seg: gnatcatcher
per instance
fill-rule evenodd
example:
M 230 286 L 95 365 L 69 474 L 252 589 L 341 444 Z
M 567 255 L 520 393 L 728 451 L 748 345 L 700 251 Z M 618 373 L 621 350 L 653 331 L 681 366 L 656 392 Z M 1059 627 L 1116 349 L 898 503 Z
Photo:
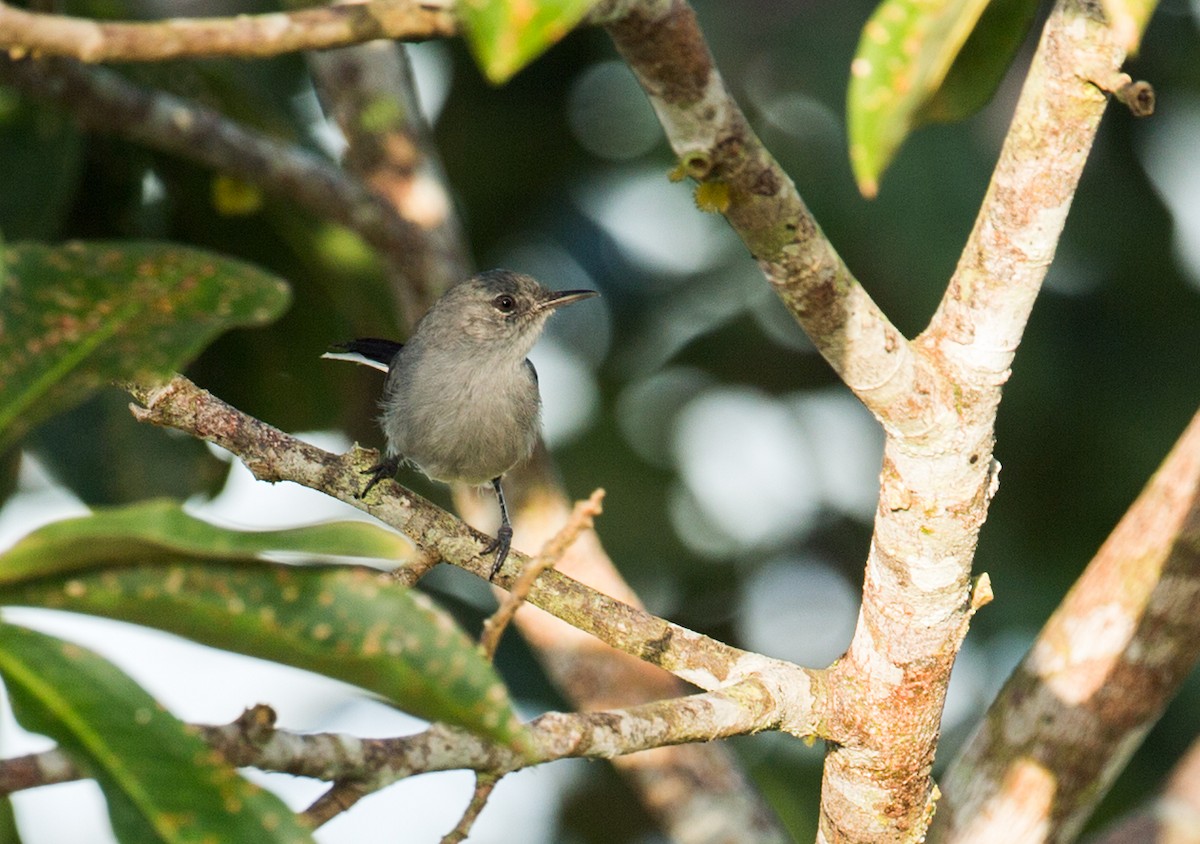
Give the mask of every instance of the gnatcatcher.
M 366 337 L 337 345 L 321 357 L 363 363 L 387 372 L 380 422 L 387 440 L 386 458 L 367 471 L 372 476 L 358 497 L 363 498 L 379 481 L 394 476 L 402 462 L 409 462 L 432 480 L 494 486 L 502 518 L 496 538 L 482 553 L 497 551 L 489 579 L 494 578 L 509 553 L 513 533 L 501 485 L 501 476 L 531 455 L 539 435 L 541 402 L 536 371 L 526 357 L 555 309 L 599 294 L 590 290 L 550 291 L 528 275 L 500 269 L 484 271 L 448 289 L 420 320 L 406 344 Z

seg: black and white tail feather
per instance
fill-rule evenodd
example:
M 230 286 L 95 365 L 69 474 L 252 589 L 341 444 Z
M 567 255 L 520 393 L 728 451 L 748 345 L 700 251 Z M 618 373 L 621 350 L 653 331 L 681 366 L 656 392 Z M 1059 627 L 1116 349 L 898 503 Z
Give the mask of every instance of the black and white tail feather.
M 326 359 L 348 361 L 388 372 L 391 363 L 404 344 L 390 340 L 378 338 L 358 338 L 342 343 L 335 344 L 320 357 Z M 372 475 L 365 487 L 357 496 L 361 500 L 380 481 L 394 477 L 402 461 L 398 455 L 389 455 L 363 473 Z
M 325 359 L 349 361 L 387 372 L 392 361 L 404 345 L 395 341 L 378 338 L 359 338 L 347 342 L 336 344 L 320 357 Z

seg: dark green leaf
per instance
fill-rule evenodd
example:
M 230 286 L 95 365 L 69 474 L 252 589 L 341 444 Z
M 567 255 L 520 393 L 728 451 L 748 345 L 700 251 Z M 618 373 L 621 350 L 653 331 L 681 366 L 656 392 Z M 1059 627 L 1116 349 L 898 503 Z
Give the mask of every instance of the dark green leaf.
M 67 115 L 40 107 L 20 97 L 14 89 L 0 85 L 0 173 L 4 174 L 0 200 L 0 227 L 10 239 L 49 238 L 56 235 L 75 192 L 81 168 L 83 146 L 81 133 L 75 122 Z
M 985 52 L 970 59 L 953 77 L 953 88 L 943 103 L 936 105 L 932 113 L 956 119 L 989 99 L 1029 24 L 1028 0 L 993 0 L 1001 8 L 984 17 L 987 0 L 883 0 L 865 25 L 852 65 L 847 104 L 851 163 L 861 192 L 869 198 L 877 193 L 879 178 L 908 134 L 922 122 L 932 118 L 925 110 L 944 84 L 977 25 L 986 24 L 986 29 L 969 46 Z
M 467 40 L 478 64 L 490 81 L 501 84 L 563 37 L 578 24 L 597 0 L 464 0 L 457 8 L 466 27 Z
M 524 735 L 499 676 L 452 619 L 426 597 L 373 570 L 343 566 L 292 566 L 268 563 L 256 558 L 266 553 L 397 558 L 411 549 L 406 540 L 393 532 L 367 522 L 341 522 L 277 531 L 243 532 L 219 528 L 184 514 L 173 502 L 157 501 L 57 522 L 29 534 L 0 556 L 0 603 L 45 606 L 100 615 L 156 627 L 210 645 L 311 670 L 373 691 L 422 717 L 451 722 L 510 744 L 520 744 Z
M 124 842 L 312 842 L 310 834 L 279 799 L 241 778 L 233 768 L 120 670 L 87 649 L 25 628 L 0 623 L 0 669 L 20 724 L 54 739 L 95 777 L 105 794 L 116 835 Z
M 215 495 L 224 484 L 231 464 L 218 458 L 201 440 L 136 421 L 129 411 L 130 396 L 120 389 L 102 389 L 78 406 L 56 415 L 34 428 L 20 446 L 33 454 L 52 475 L 90 506 L 110 506 L 158 497 L 187 498 L 194 494 Z
M 163 376 L 183 366 L 219 333 L 235 325 L 261 324 L 279 315 L 289 299 L 284 282 L 246 264 L 198 250 L 156 243 L 74 243 L 58 247 L 16 243 L 5 248 L 7 281 L 0 293 L 0 448 L 16 440 L 35 423 L 81 400 L 97 387 L 114 380 Z
M 405 710 L 425 718 L 450 722 L 506 743 L 519 745 L 524 736 L 502 682 L 471 640 L 428 598 L 374 571 L 344 566 L 298 567 L 265 563 L 206 563 L 202 565 L 162 556 L 158 564 L 129 566 L 28 581 L 0 588 L 0 603 L 42 606 L 115 618 L 165 630 L 211 646 L 303 668 L 376 692 Z

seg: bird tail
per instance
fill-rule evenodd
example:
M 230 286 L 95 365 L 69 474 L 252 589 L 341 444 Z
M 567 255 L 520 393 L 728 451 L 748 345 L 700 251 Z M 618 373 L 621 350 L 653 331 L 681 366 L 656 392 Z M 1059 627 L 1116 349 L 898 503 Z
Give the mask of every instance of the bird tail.
M 334 345 L 320 357 L 324 359 L 341 360 L 353 362 L 372 367 L 386 372 L 392 360 L 402 347 L 402 344 L 394 341 L 376 338 L 360 338 Z

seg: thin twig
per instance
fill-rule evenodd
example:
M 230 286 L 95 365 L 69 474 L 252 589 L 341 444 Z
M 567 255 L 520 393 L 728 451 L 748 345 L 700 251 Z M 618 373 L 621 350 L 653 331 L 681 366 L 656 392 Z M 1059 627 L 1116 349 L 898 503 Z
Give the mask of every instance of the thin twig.
M 472 797 L 457 825 L 441 839 L 441 844 L 459 844 L 467 838 L 475 822 L 485 806 L 500 778 L 498 775 L 481 772 L 476 772 L 475 785 Z
M 405 563 L 391 572 L 392 578 L 403 585 L 410 587 L 415 586 L 417 582 L 443 560 L 435 550 L 417 548 Z
M 537 579 L 543 572 L 555 566 L 583 531 L 591 529 L 594 525 L 594 519 L 602 513 L 603 489 L 596 489 L 589 498 L 576 503 L 569 518 L 561 530 L 545 544 L 539 554 L 523 567 L 496 610 L 483 624 L 479 645 L 486 658 L 492 659 L 505 630 L 520 607 L 524 602 Z
M 370 792 L 354 781 L 337 781 L 304 811 L 298 816 L 303 823 L 313 828 L 317 828 L 353 806 Z
M 453 36 L 460 31 L 452 0 L 363 0 L 285 12 L 210 18 L 174 18 L 155 21 L 120 22 L 102 21 L 24 10 L 0 1 L 0 49 L 16 58 L 31 55 L 69 57 L 88 62 L 141 62 L 180 58 L 226 57 L 263 58 L 287 53 L 350 46 L 381 39 L 413 42 Z M 642 5 L 645 0 L 599 0 L 584 18 L 587 23 L 607 23 Z

